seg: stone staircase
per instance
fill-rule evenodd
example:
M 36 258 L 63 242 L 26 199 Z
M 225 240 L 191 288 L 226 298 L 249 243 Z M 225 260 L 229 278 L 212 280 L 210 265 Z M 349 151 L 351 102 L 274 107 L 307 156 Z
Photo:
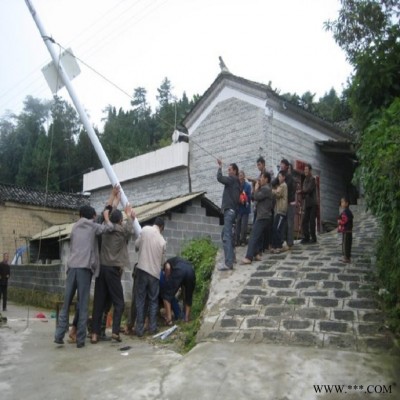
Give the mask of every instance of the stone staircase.
M 262 261 L 244 266 L 237 264 L 233 271 L 222 272 L 215 270 L 203 322 L 197 338 L 198 342 L 207 341 L 220 341 L 257 343 L 261 342 L 282 345 L 309 346 L 361 352 L 381 352 L 399 354 L 397 343 L 392 334 L 385 325 L 385 317 L 379 306 L 379 297 L 373 289 L 375 256 L 374 252 L 379 230 L 377 220 L 365 211 L 364 205 L 351 207 L 355 216 L 351 264 L 344 264 L 339 261 L 341 257 L 341 236 L 334 231 L 319 235 L 317 244 L 307 245 L 296 244 L 291 251 L 278 255 L 264 254 Z M 240 247 L 236 249 L 238 262 L 244 257 L 246 248 Z M 218 256 L 222 260 L 223 254 Z

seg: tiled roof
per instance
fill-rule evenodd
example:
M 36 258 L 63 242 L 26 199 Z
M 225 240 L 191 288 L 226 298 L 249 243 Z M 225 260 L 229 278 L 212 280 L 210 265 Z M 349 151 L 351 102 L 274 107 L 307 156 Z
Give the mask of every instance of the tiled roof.
M 86 195 L 61 192 L 47 192 L 30 188 L 0 183 L 0 203 L 9 202 L 54 208 L 61 209 L 69 209 L 78 210 L 83 205 L 90 205 L 90 198 Z
M 194 115 L 197 112 L 201 112 L 202 107 L 205 107 L 208 98 L 213 92 L 217 88 L 224 82 L 232 82 L 255 90 L 263 93 L 266 98 L 271 98 L 283 104 L 284 103 L 286 108 L 298 114 L 306 117 L 311 120 L 313 120 L 318 124 L 325 127 L 330 130 L 335 139 L 349 139 L 349 135 L 338 126 L 322 118 L 317 115 L 306 110 L 298 105 L 290 102 L 282 96 L 280 95 L 268 85 L 249 80 L 226 72 L 221 72 L 211 85 L 194 105 L 181 122 L 182 128 L 187 131 L 186 124 L 190 116 Z

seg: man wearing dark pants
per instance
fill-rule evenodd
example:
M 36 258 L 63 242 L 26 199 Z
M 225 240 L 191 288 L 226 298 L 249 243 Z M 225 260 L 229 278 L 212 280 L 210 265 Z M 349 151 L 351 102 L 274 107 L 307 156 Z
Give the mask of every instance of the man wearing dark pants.
M 290 164 L 287 159 L 282 159 L 280 163 L 280 171 L 285 171 L 286 175 L 285 180 L 287 186 L 288 196 L 288 204 L 286 217 L 285 236 L 286 242 L 289 249 L 291 249 L 294 243 L 294 230 L 295 208 L 295 204 L 296 184 L 289 168 Z
M 136 307 L 136 325 L 135 329 L 138 337 L 143 336 L 144 330 L 146 296 L 149 302 L 149 329 L 151 334 L 157 333 L 157 316 L 159 296 L 159 283 L 161 268 L 165 261 L 166 246 L 166 242 L 162 235 L 164 228 L 164 219 L 157 217 L 153 225 L 144 227 L 135 243 L 136 250 L 139 252 L 138 261 L 136 269 L 136 280 L 135 285 L 136 291 L 135 295 Z
M 268 229 L 271 224 L 272 193 L 269 183 L 270 185 L 271 175 L 267 172 L 263 172 L 258 182 L 257 181 L 253 195 L 253 199 L 257 202 L 257 217 L 252 229 L 246 254 L 246 256 L 241 263 L 243 265 L 252 263 L 253 259 L 257 261 L 261 261 L 261 256 L 263 249 L 263 243 L 264 233 L 270 229 Z
M 232 270 L 235 259 L 234 248 L 234 236 L 233 227 L 236 217 L 237 210 L 239 205 L 240 191 L 240 184 L 238 176 L 239 171 L 237 166 L 234 162 L 228 166 L 228 176 L 224 176 L 222 173 L 222 161 L 217 159 L 218 165 L 217 180 L 224 185 L 224 189 L 222 197 L 222 202 L 221 209 L 224 215 L 224 226 L 221 234 L 224 252 L 224 264 L 217 268 L 222 271 Z
M 113 210 L 110 215 L 110 220 L 114 225 L 114 231 L 103 234 L 100 256 L 100 273 L 98 278 L 96 278 L 94 298 L 93 319 L 92 343 L 97 343 L 99 339 L 101 328 L 101 322 L 107 299 L 110 297 L 114 308 L 113 316 L 112 339 L 120 342 L 120 327 L 124 305 L 124 299 L 121 278 L 124 268 L 129 265 L 128 246 L 129 239 L 134 236 L 133 221 L 136 215 L 129 204 L 125 208 L 125 213 L 127 217 L 126 223 L 123 220 L 123 215 L 121 211 L 117 209 Z
M 67 264 L 67 270 L 66 285 L 63 305 L 59 315 L 54 342 L 57 344 L 64 344 L 63 338 L 68 329 L 69 321 L 69 309 L 76 291 L 78 292 L 78 300 L 79 316 L 78 320 L 76 340 L 78 348 L 84 347 L 85 343 L 88 313 L 88 307 L 92 275 L 98 276 L 99 266 L 98 241 L 97 236 L 114 229 L 113 225 L 109 221 L 109 210 L 105 210 L 103 215 L 106 223 L 102 225 L 94 222 L 96 215 L 95 210 L 89 206 L 82 206 L 80 209 L 80 219 L 75 223 L 71 232 L 70 243 L 70 254 Z
M 172 325 L 172 308 L 171 306 L 176 294 L 181 287 L 182 289 L 184 304 L 184 318 L 185 322 L 189 322 L 194 289 L 196 284 L 196 278 L 194 269 L 192 264 L 186 260 L 179 257 L 174 257 L 167 260 L 164 266 L 165 275 L 166 277 L 164 285 L 161 288 L 161 296 L 163 300 L 166 313 L 166 325 Z
M 2 309 L 3 311 L 7 311 L 7 298 L 8 280 L 10 276 L 9 255 L 8 253 L 4 253 L 2 262 L 0 264 L 0 300 L 3 299 L 3 305 Z
M 305 178 L 302 187 L 301 194 L 303 195 L 304 203 L 304 212 L 302 224 L 303 238 L 301 241 L 302 244 L 312 243 L 316 243 L 316 225 L 317 203 L 317 199 L 316 184 L 315 177 L 312 176 L 312 168 L 310 164 L 307 164 L 304 169 Z

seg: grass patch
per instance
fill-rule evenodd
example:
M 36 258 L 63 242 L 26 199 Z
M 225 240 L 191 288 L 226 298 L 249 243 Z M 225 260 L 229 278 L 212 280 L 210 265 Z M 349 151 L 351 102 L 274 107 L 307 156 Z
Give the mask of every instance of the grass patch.
M 64 293 L 51 293 L 43 291 L 37 290 L 18 288 L 8 286 L 8 296 L 9 300 L 15 302 L 16 304 L 27 305 L 33 306 L 45 309 L 54 310 L 55 308 L 56 302 L 63 301 Z

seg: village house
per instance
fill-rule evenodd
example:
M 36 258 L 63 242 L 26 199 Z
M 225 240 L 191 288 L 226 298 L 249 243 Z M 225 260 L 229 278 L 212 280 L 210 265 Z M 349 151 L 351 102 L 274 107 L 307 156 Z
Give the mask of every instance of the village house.
M 310 163 L 317 178 L 319 199 L 318 229 L 322 230 L 326 223 L 336 221 L 339 198 L 353 191 L 351 180 L 355 166 L 354 151 L 349 137 L 333 125 L 301 108 L 286 101 L 268 86 L 239 77 L 223 71 L 212 84 L 181 123 L 180 132 L 171 132 L 171 145 L 167 147 L 112 165 L 114 170 L 129 200 L 136 210 L 139 222 L 143 225 L 153 222 L 156 216 L 164 216 L 166 223 L 165 234 L 169 257 L 178 254 L 185 242 L 195 237 L 207 236 L 219 246 L 223 219 L 219 209 L 223 188 L 216 180 L 217 166 L 216 158 L 222 158 L 224 165 L 224 175 L 229 163 L 234 162 L 250 177 L 257 177 L 256 160 L 260 155 L 266 159 L 268 169 L 277 174 L 280 160 L 286 157 L 293 165 L 293 173 L 300 187 L 303 176 L 304 164 Z M 110 183 L 104 168 L 84 175 L 83 192 L 90 192 L 90 203 L 98 212 L 102 211 L 110 189 Z M 55 226 L 44 232 L 38 228 L 37 234 L 30 243 L 33 248 L 38 237 L 48 235 L 48 245 L 52 239 L 61 244 L 59 254 L 64 266 L 69 252 L 69 235 L 73 224 Z M 132 283 L 131 274 L 137 256 L 132 242 L 129 247 L 131 265 L 127 267 L 122 279 L 126 301 L 130 299 Z M 302 211 L 300 198 L 298 198 L 295 228 L 297 237 L 301 237 L 300 226 Z
M 74 194 L 55 192 L 46 192 L 43 190 L 36 190 L 31 188 L 5 184 L 0 184 L 0 253 L 7 252 L 10 254 L 10 262 L 14 257 L 19 249 L 26 248 L 33 236 L 42 231 L 52 226 L 76 221 L 80 205 L 89 204 L 89 197 L 79 194 Z M 46 259 L 55 258 L 48 254 L 42 253 L 39 260 L 37 253 L 28 255 L 28 251 L 20 251 L 21 257 L 20 262 L 42 261 L 45 264 Z
M 77 220 L 80 206 L 90 203 L 88 196 L 77 194 L 50 192 L 12 185 L 0 184 L 0 253 L 6 252 L 10 253 L 11 271 L 10 286 L 27 289 L 36 289 L 51 292 L 62 292 L 64 288 L 65 275 L 61 259 L 60 227 L 72 223 Z M 53 236 L 47 236 L 46 229 L 58 230 L 58 235 Z
M 183 134 L 170 136 L 184 138 L 185 142 L 177 140 L 168 147 L 121 162 L 113 166 L 128 197 L 135 206 L 155 199 L 162 200 L 177 196 L 184 196 L 193 192 L 206 192 L 205 197 L 216 206 L 220 206 L 223 187 L 216 180 L 217 165 L 216 158 L 222 158 L 224 165 L 224 174 L 229 163 L 234 162 L 250 177 L 257 177 L 256 160 L 261 155 L 266 159 L 268 169 L 276 173 L 281 159 L 286 158 L 293 164 L 294 174 L 300 186 L 305 163 L 310 163 L 313 168 L 313 174 L 317 176 L 319 199 L 318 228 L 323 230 L 323 224 L 336 221 L 339 200 L 342 195 L 352 193 L 354 189 L 351 182 L 355 166 L 354 150 L 349 137 L 333 125 L 298 106 L 287 102 L 267 85 L 250 81 L 227 72 L 222 71 L 181 123 Z M 105 172 L 102 168 L 84 175 L 83 191 L 91 192 L 91 201 L 98 209 L 108 190 L 109 181 Z M 301 202 L 299 197 L 297 210 L 296 227 L 300 236 Z

